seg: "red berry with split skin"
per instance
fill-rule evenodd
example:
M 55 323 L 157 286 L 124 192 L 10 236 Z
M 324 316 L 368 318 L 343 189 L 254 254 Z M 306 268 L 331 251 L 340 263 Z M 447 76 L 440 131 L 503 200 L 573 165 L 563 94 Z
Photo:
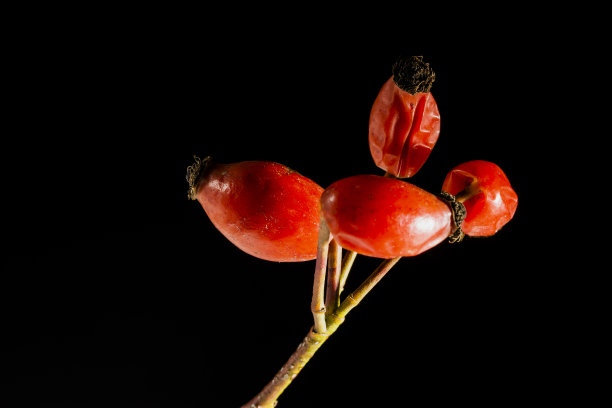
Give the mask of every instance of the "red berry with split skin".
M 263 161 L 250 161 L 228 164 L 215 163 L 209 158 L 202 160 L 196 159 L 196 163 L 188 168 L 188 179 L 190 186 L 190 198 L 199 202 L 214 225 L 226 238 L 246 253 L 265 260 L 281 262 L 292 262 L 316 259 L 320 210 L 320 199 L 323 189 L 313 181 L 279 163 Z
M 393 67 L 393 76 L 384 84 L 375 100 L 371 110 L 369 124 L 369 144 L 372 157 L 376 165 L 395 177 L 404 178 L 410 177 L 417 173 L 429 156 L 439 136 L 440 130 L 440 116 L 437 105 L 430 91 L 435 75 L 427 63 L 423 62 L 422 57 L 404 57 L 398 59 Z
M 507 177 L 500 167 L 491 162 L 480 160 L 475 160 L 458 165 L 448 173 L 443 183 L 442 190 L 456 196 L 457 200 L 463 202 L 466 210 L 466 217 L 462 225 L 462 229 L 467 236 L 491 236 L 500 230 L 515 214 L 518 202 L 518 196 L 511 186 Z
M 417 255 L 433 247 L 448 237 L 451 231 L 451 211 L 446 203 L 434 195 L 409 183 L 396 179 L 372 175 L 357 175 L 340 180 L 327 187 L 321 198 L 321 209 L 333 237 L 343 248 L 368 256 L 388 259 L 400 256 L 412 256 Z

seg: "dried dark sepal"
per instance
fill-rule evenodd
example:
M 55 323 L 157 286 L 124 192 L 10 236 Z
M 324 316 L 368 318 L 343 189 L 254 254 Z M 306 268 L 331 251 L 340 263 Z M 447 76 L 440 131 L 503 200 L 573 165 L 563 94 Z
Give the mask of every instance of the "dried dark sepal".
M 189 199 L 194 200 L 196 199 L 197 189 L 200 180 L 205 171 L 210 165 L 212 161 L 212 157 L 208 156 L 203 159 L 201 159 L 197 156 L 194 155 L 194 163 L 187 167 L 186 179 L 189 185 L 188 196 Z
M 402 90 L 411 94 L 422 93 L 429 93 L 435 78 L 435 74 L 427 62 L 425 63 L 422 56 L 399 56 L 392 67 L 393 79 L 396 85 Z
M 443 190 L 439 195 L 440 198 L 448 204 L 451 210 L 452 214 L 453 227 L 452 228 L 451 233 L 448 238 L 449 243 L 454 243 L 462 241 L 465 235 L 461 228 L 461 226 L 465 218 L 467 213 L 464 204 L 456 200 L 455 196 Z

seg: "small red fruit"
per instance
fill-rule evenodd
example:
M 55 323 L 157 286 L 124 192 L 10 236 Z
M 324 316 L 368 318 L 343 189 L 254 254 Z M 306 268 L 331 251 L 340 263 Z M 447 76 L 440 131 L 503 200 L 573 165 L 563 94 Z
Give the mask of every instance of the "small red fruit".
M 445 202 L 434 195 L 411 184 L 400 180 L 372 175 L 357 175 L 340 180 L 327 187 L 321 198 L 321 209 L 332 235 L 343 248 L 368 256 L 388 259 L 400 256 L 414 256 L 436 245 L 448 237 L 451 231 L 451 211 Z
M 514 216 L 518 202 L 517 194 L 512 188 L 506 175 L 495 163 L 479 160 L 475 160 L 458 165 L 448 173 L 443 183 L 442 190 L 455 195 L 458 201 L 463 201 L 467 213 L 461 229 L 469 236 L 489 236 L 494 234 L 500 229 Z
M 209 158 L 200 161 L 196 158 L 196 164 L 187 169 L 190 186 L 190 198 L 198 200 L 213 224 L 226 238 L 246 253 L 265 260 L 283 262 L 307 261 L 316 258 L 320 212 L 320 199 L 323 189 L 311 180 L 281 164 L 263 161 L 248 161 L 230 164 L 212 163 Z
M 371 154 L 376 165 L 394 176 L 402 178 L 410 177 L 417 173 L 429 156 L 439 136 L 440 130 L 440 116 L 436 102 L 429 91 L 434 80 L 435 75 L 427 63 L 422 62 L 422 57 L 399 58 L 393 67 L 393 75 L 381 88 L 371 110 L 369 124 L 369 142 Z

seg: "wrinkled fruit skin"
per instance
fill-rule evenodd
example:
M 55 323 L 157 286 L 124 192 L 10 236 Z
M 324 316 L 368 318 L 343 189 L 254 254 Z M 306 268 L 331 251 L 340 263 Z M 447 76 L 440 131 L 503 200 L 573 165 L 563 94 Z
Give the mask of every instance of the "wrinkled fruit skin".
M 316 258 L 320 212 L 320 199 L 323 189 L 313 181 L 278 163 L 259 161 L 248 161 L 231 164 L 213 164 L 199 180 L 196 197 L 215 226 L 226 238 L 246 253 L 265 260 L 281 262 L 307 261 Z
M 463 190 L 469 198 L 462 203 L 465 205 L 467 214 L 462 226 L 463 231 L 470 236 L 491 236 L 501 229 L 514 215 L 518 204 L 518 198 L 516 193 L 512 188 L 506 175 L 495 163 L 479 160 L 475 160 L 458 165 L 448 173 L 443 183 L 442 190 L 454 195 L 460 194 Z
M 410 177 L 417 173 L 429 156 L 439 136 L 440 130 L 440 115 L 435 101 L 431 93 L 417 93 L 413 95 L 398 88 L 391 77 L 382 87 L 374 103 L 370 114 L 369 127 L 369 142 L 371 154 L 376 165 L 396 177 L 403 178 Z
M 449 236 L 451 228 L 451 212 L 446 203 L 430 193 L 404 181 L 373 175 L 359 175 L 340 180 L 329 186 L 324 192 L 321 198 L 321 209 L 332 235 L 343 248 L 368 256 L 387 259 L 399 256 L 413 256 L 419 254 L 436 245 Z

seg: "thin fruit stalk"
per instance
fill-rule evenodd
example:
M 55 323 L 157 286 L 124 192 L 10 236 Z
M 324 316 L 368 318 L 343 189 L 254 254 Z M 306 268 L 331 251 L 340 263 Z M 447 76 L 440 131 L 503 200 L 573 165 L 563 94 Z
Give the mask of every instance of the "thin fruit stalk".
M 327 331 L 325 317 L 326 312 L 325 303 L 325 282 L 329 248 L 331 236 L 323 215 L 320 214 L 319 232 L 315 270 L 313 288 L 313 295 L 311 305 L 311 309 L 314 320 L 314 330 L 318 333 L 324 333 Z

